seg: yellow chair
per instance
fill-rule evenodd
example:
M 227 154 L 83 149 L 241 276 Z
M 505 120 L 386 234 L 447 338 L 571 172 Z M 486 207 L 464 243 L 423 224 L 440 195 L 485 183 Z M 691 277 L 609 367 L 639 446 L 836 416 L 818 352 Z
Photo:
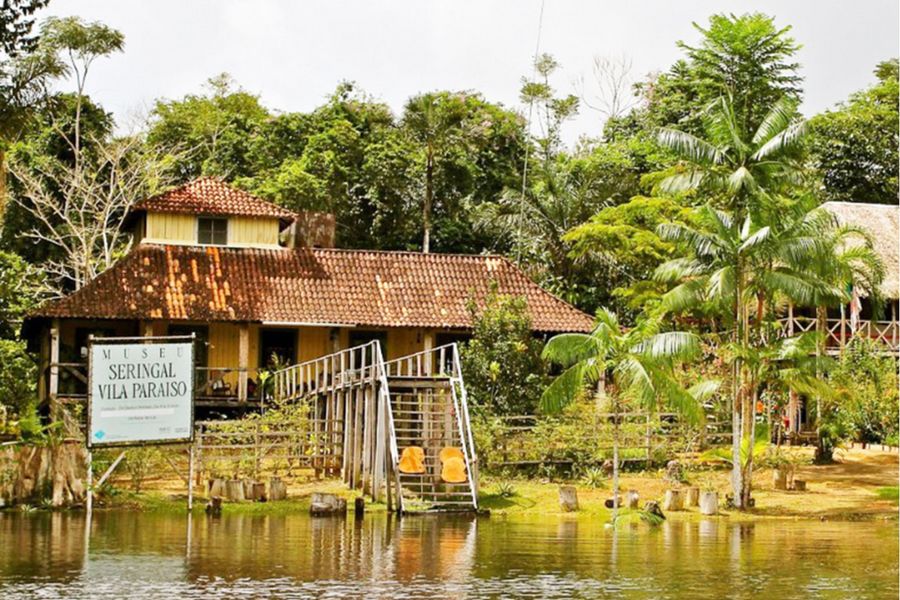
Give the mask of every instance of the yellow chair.
M 447 459 L 454 457 L 464 460 L 464 456 L 462 452 L 459 448 L 453 447 L 446 447 L 441 450 L 439 454 L 439 458 L 442 463 L 446 462 Z
M 425 458 L 424 450 L 420 447 L 415 446 L 405 447 L 402 453 L 398 468 L 401 473 L 410 474 L 420 474 L 425 472 L 424 458 Z
M 443 462 L 441 476 L 442 480 L 447 483 L 463 483 L 467 481 L 466 470 L 464 460 L 459 456 L 450 456 Z

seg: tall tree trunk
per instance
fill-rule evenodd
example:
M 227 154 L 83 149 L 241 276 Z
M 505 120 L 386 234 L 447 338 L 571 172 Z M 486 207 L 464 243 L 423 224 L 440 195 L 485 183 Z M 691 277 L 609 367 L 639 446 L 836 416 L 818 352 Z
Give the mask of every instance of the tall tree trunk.
M 732 368 L 732 468 L 731 480 L 733 500 L 736 508 L 742 508 L 743 482 L 741 464 L 741 444 L 743 435 L 741 410 L 743 389 L 742 382 L 742 369 L 740 359 L 735 359 Z M 742 284 L 742 275 L 739 263 L 736 270 L 736 289 L 734 309 L 735 318 L 733 338 L 736 344 L 741 341 L 743 336 L 744 312 L 741 300 Z
M 816 343 L 816 376 L 817 380 L 821 380 L 823 376 L 821 365 L 822 357 L 825 352 L 825 348 L 827 337 L 827 308 L 819 305 L 816 309 L 816 330 L 819 336 Z M 831 457 L 825 457 L 826 449 L 822 441 L 822 401 L 821 397 L 818 393 L 816 396 L 816 422 L 815 420 L 816 432 L 817 460 L 824 461 L 828 461 Z
M 433 199 L 433 186 L 434 158 L 429 150 L 426 160 L 426 181 L 425 198 L 423 208 L 423 227 L 424 231 L 423 242 L 423 253 L 430 253 L 431 218 Z
M 753 449 L 755 441 L 755 431 L 756 403 L 758 399 L 758 389 L 755 383 L 751 383 L 752 393 L 746 394 L 749 400 L 746 412 L 747 418 L 744 425 L 745 432 L 749 432 L 748 439 L 749 443 L 748 450 L 748 454 L 743 468 L 742 479 L 742 496 L 741 503 L 744 508 L 750 508 L 750 500 L 752 493 L 752 477 L 754 460 Z
M 0 227 L 1 229 L 5 218 L 8 197 L 7 176 L 7 168 L 6 153 L 2 146 L 2 140 L 0 140 Z
M 613 394 L 613 418 L 614 422 L 613 449 L 613 510 L 612 521 L 615 526 L 618 512 L 619 496 L 619 436 L 618 403 L 617 394 Z

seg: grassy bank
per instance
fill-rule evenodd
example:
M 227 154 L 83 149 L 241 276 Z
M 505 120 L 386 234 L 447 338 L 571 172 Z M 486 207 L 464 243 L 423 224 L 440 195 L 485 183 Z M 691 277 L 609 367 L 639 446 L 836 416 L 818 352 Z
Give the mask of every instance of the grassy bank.
M 853 449 L 839 452 L 835 465 L 806 465 L 799 468 L 796 477 L 807 482 L 806 492 L 781 491 L 773 489 L 771 470 L 759 468 L 754 477 L 756 507 L 746 512 L 722 510 L 722 519 L 751 520 L 774 518 L 845 520 L 898 518 L 897 454 L 870 450 Z M 610 480 L 601 478 L 590 481 L 552 481 L 548 479 L 484 475 L 481 482 L 480 507 L 499 517 L 534 517 L 563 515 L 558 502 L 558 489 L 561 484 L 576 485 L 579 501 L 579 515 L 608 521 L 612 513 L 603 503 L 612 496 Z M 127 480 L 120 481 L 116 492 L 99 497 L 96 505 L 99 510 L 127 510 L 185 512 L 187 499 L 184 483 L 180 480 L 163 479 L 149 482 L 141 493 L 127 492 Z M 267 515 L 309 512 L 311 493 L 320 492 L 336 494 L 347 499 L 349 507 L 360 493 L 348 489 L 338 480 L 291 481 L 288 500 L 273 502 L 224 503 L 223 514 Z M 625 472 L 621 477 L 621 491 L 637 490 L 641 505 L 648 500 L 661 501 L 667 488 L 672 485 L 664 480 L 661 471 Z M 700 486 L 718 491 L 722 508 L 729 489 L 727 469 L 686 471 L 683 486 Z M 667 516 L 677 519 L 701 518 L 697 508 L 693 507 Z M 204 510 L 206 499 L 198 492 L 193 510 L 199 514 Z M 386 511 L 385 504 L 366 504 L 367 513 L 382 513 Z

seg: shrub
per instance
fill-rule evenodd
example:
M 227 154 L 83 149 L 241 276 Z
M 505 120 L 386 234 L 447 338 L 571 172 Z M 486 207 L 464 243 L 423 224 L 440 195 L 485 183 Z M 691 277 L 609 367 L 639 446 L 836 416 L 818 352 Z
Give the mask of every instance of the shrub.
M 27 352 L 24 342 L 14 340 L 0 339 L 0 403 L 13 411 L 16 415 L 23 416 L 29 414 L 36 402 L 36 390 L 37 368 L 33 357 Z
M 849 344 L 830 374 L 830 380 L 836 393 L 836 399 L 832 408 L 833 418 L 826 421 L 825 425 L 829 434 L 850 436 L 856 441 L 870 443 L 882 443 L 898 434 L 898 385 L 897 364 L 894 358 L 883 352 L 884 348 L 874 341 L 858 338 Z
M 534 414 L 547 381 L 546 368 L 540 357 L 542 342 L 532 336 L 530 319 L 525 298 L 499 295 L 494 288 L 487 296 L 484 307 L 480 310 L 474 301 L 468 302 L 474 325 L 473 337 L 461 350 L 462 366 L 472 409 L 476 412 L 492 415 Z

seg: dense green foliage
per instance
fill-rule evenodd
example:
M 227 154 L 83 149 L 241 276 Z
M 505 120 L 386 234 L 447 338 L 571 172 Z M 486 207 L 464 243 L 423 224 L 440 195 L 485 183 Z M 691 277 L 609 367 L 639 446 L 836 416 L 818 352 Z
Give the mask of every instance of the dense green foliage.
M 486 415 L 527 415 L 536 413 L 540 396 L 546 382 L 545 368 L 540 357 L 542 343 L 532 336 L 530 318 L 523 298 L 505 296 L 493 292 L 486 298 L 483 308 L 472 302 L 470 306 L 474 324 L 473 337 L 462 348 L 462 367 L 473 411 Z
M 833 410 L 842 430 L 850 440 L 873 443 L 887 443 L 896 442 L 898 431 L 898 377 L 896 360 L 883 352 L 878 343 L 860 338 L 854 341 L 840 357 L 828 376 L 835 393 Z
M 811 121 L 813 132 L 810 147 L 813 162 L 821 173 L 824 199 L 829 200 L 898 204 L 898 146 L 897 129 L 900 122 L 900 88 L 897 58 L 879 64 L 875 72 L 879 82 L 866 90 L 853 94 L 847 102 L 836 109 L 816 116 Z

